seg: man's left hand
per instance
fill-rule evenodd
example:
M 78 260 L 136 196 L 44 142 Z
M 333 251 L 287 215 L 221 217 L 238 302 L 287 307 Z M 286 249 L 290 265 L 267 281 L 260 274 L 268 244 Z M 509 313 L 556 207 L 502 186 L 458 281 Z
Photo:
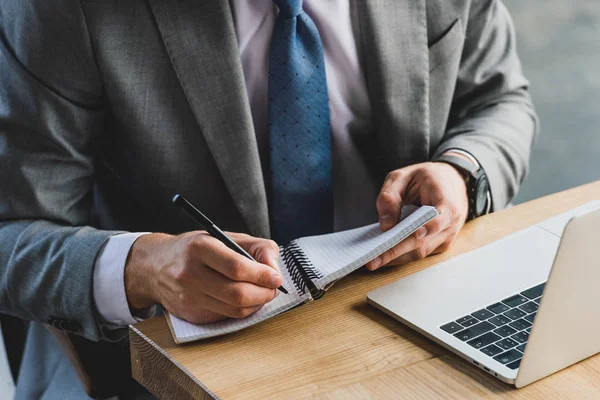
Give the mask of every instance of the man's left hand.
M 459 171 L 449 164 L 428 162 L 414 165 L 393 171 L 389 173 L 383 185 L 377 200 L 377 207 L 381 231 L 387 231 L 397 224 L 400 219 L 402 204 L 416 204 L 433 206 L 442 213 L 396 246 L 365 266 L 370 270 L 375 270 L 384 265 L 399 265 L 422 259 L 431 254 L 436 254 L 448 250 L 455 240 L 467 217 L 469 207 L 465 179 Z

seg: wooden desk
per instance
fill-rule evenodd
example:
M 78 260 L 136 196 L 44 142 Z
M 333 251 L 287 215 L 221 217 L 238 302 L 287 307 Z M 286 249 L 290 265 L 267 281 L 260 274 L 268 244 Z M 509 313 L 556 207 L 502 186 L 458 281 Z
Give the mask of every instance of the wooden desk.
M 248 329 L 226 336 L 179 346 L 174 343 L 164 317 L 152 318 L 130 329 L 133 377 L 156 395 L 165 398 L 208 398 L 212 394 L 224 399 L 233 398 L 261 399 L 266 398 L 408 398 L 413 399 L 436 398 L 518 398 L 533 399 L 600 398 L 600 357 L 596 356 L 520 390 L 499 381 L 420 335 L 366 304 L 366 294 L 370 291 L 456 255 L 476 248 L 523 228 L 591 200 L 600 199 L 600 181 L 514 207 L 467 224 L 451 252 L 402 267 L 385 268 L 379 272 L 358 271 L 340 281 L 321 299 Z

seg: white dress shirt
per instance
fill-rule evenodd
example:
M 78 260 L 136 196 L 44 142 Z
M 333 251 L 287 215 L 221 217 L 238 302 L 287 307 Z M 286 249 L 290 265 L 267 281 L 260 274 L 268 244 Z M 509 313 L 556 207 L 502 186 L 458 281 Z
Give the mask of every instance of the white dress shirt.
M 376 199 L 380 188 L 373 186 L 365 162 L 352 139 L 352 132 L 370 133 L 373 129 L 371 119 L 371 107 L 361 64 L 361 49 L 356 39 L 360 36 L 360 28 L 354 8 L 357 4 L 348 0 L 304 0 L 303 9 L 313 20 L 319 31 L 324 49 L 324 53 L 332 132 L 332 146 L 334 210 L 334 230 L 339 231 L 377 222 Z M 267 115 L 268 79 L 270 45 L 278 10 L 272 0 L 230 0 L 243 70 L 258 144 L 264 171 L 269 171 L 265 156 L 268 149 L 268 119 Z M 124 286 L 124 268 L 128 253 L 134 242 L 141 234 L 134 233 L 110 237 L 99 256 L 95 266 L 93 290 L 97 309 L 107 323 L 117 325 L 133 324 L 141 318 L 132 316 L 128 307 Z

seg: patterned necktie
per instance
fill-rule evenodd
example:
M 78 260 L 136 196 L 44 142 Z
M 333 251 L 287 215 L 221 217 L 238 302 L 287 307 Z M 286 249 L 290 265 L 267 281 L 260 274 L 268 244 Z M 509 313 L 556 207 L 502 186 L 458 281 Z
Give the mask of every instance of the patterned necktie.
M 273 0 L 280 9 L 274 30 L 271 44 L 269 86 L 270 166 L 270 212 L 272 237 L 282 245 L 298 237 L 333 232 L 333 216 L 331 134 L 329 107 L 323 49 L 318 31 L 313 21 L 302 9 L 302 0 Z

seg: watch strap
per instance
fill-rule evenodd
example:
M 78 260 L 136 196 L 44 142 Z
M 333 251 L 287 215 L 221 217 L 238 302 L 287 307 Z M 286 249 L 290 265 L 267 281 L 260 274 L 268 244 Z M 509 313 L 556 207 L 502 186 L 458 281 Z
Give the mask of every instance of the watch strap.
M 432 161 L 446 163 L 467 174 L 468 176 L 466 180 L 467 188 L 467 195 L 469 204 L 468 221 L 478 216 L 476 210 L 477 208 L 475 203 L 477 195 L 476 190 L 477 186 L 477 182 L 481 177 L 482 174 L 479 166 L 472 163 L 460 157 L 447 154 L 443 154 Z M 487 210 L 489 210 L 489 200 L 486 201 L 488 206 Z M 488 199 L 489 197 L 489 190 L 488 192 Z
M 480 168 L 476 165 L 460 157 L 447 154 L 443 154 L 432 161 L 437 162 L 443 162 L 451 165 L 466 173 L 475 179 Z

